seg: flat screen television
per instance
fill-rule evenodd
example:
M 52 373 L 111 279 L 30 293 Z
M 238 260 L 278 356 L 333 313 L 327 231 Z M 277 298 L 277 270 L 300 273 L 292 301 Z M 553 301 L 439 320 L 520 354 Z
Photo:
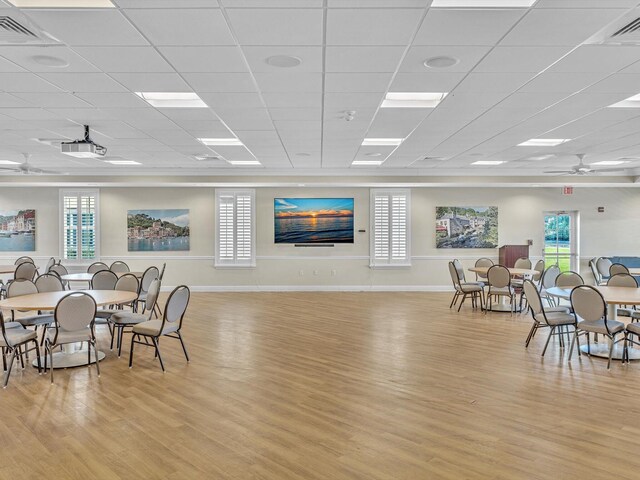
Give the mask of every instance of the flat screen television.
M 354 198 L 274 198 L 275 244 L 345 244 L 354 243 L 354 225 L 353 221 L 354 205 Z

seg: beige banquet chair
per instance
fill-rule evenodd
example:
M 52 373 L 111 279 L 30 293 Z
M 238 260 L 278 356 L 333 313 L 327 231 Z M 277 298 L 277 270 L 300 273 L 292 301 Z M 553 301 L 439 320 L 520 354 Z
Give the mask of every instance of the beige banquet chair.
M 578 273 L 571 271 L 561 272 L 556 278 L 555 281 L 555 287 L 565 288 L 569 288 L 584 285 L 584 281 L 582 277 Z
M 23 346 L 26 352 L 29 351 L 28 345 L 33 341 L 33 348 L 30 350 L 35 350 L 36 353 L 38 373 L 41 373 L 40 353 L 37 338 L 37 332 L 34 330 L 29 330 L 22 327 L 15 327 L 11 328 L 8 321 L 6 324 L 0 311 L 0 348 L 2 352 L 3 362 L 5 372 L 4 375 L 3 388 L 6 388 L 8 383 L 16 356 L 20 355 L 21 363 L 22 361 Z M 6 354 L 10 354 L 8 365 L 6 365 Z
M 126 273 L 130 272 L 130 268 L 129 267 L 125 262 L 121 261 L 114 261 L 109 268 L 112 272 L 117 273 Z
M 457 310 L 459 312 L 464 302 L 469 295 L 472 301 L 472 307 L 476 308 L 478 297 L 480 300 L 480 307 L 483 308 L 483 290 L 481 285 L 476 282 L 474 283 L 463 283 L 459 277 L 459 273 L 454 264 L 454 262 L 449 262 L 448 265 L 449 271 L 454 288 L 454 295 L 451 301 L 449 308 L 452 308 L 460 299 L 460 303 Z
M 486 307 L 485 312 L 492 309 L 494 296 L 498 300 L 502 297 L 507 297 L 510 302 L 510 312 L 513 314 L 515 307 L 516 292 L 511 283 L 511 275 L 509 270 L 503 265 L 495 265 L 490 267 L 487 273 L 489 283 L 486 298 Z
M 613 262 L 609 259 L 604 257 L 599 257 L 596 262 L 596 267 L 599 273 L 600 273 L 601 281 L 607 281 L 610 275 L 609 270 Z
M 485 267 L 489 268 L 494 265 L 494 263 L 491 259 L 483 257 L 483 258 L 478 259 L 475 263 L 475 267 Z M 487 276 L 479 273 L 476 273 L 476 281 L 480 281 L 484 283 L 485 285 L 489 282 Z
M 627 273 L 618 273 L 610 277 L 607 282 L 607 286 L 629 288 L 638 288 L 638 283 L 635 277 Z M 616 309 L 616 316 L 631 317 L 633 321 L 640 318 L 640 311 L 636 310 L 635 306 L 630 306 L 622 305 Z
M 164 337 L 177 338 L 180 342 L 187 362 L 190 361 L 181 333 L 184 316 L 190 300 L 190 291 L 187 286 L 183 285 L 177 287 L 171 292 L 165 305 L 164 311 L 162 319 L 151 320 L 138 324 L 133 327 L 129 363 L 129 368 L 132 368 L 133 361 L 134 343 L 145 345 L 141 338 L 150 338 L 155 348 L 155 354 L 159 360 L 163 373 L 165 370 L 159 347 L 159 341 L 160 337 Z
M 93 262 L 87 269 L 87 273 L 91 273 L 92 274 L 105 270 L 109 270 L 109 266 L 102 262 Z
M 610 266 L 609 271 L 609 275 L 610 277 L 615 275 L 618 274 L 624 273 L 625 274 L 629 274 L 629 269 L 624 265 L 620 263 L 614 263 Z

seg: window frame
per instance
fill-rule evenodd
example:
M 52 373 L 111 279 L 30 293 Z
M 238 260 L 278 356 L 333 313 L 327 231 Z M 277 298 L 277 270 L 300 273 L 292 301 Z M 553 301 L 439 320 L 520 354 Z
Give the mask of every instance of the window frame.
M 411 247 L 411 189 L 370 189 L 370 268 L 400 268 L 412 266 Z M 388 242 L 388 256 L 384 258 L 376 257 L 376 206 L 376 198 L 381 197 L 388 197 L 390 200 L 393 195 L 404 195 L 406 203 L 406 214 L 405 223 L 406 227 L 405 236 L 405 244 L 406 254 L 404 258 L 400 259 L 393 259 L 392 254 L 391 242 L 392 236 L 392 220 L 390 212 L 388 212 L 388 219 L 390 226 Z M 389 202 L 389 209 L 391 206 L 391 202 Z
M 218 188 L 215 191 L 215 243 L 214 268 L 256 268 L 256 193 L 255 189 L 240 189 Z M 237 253 L 237 218 L 236 213 L 238 196 L 250 196 L 250 219 L 251 232 L 250 234 L 251 249 L 250 259 L 238 258 Z M 232 194 L 234 198 L 234 220 L 233 231 L 234 239 L 233 243 L 234 251 L 233 259 L 223 258 L 220 257 L 221 207 L 221 198 L 224 196 L 231 196 Z
M 100 189 L 59 189 L 59 227 L 60 231 L 59 236 L 60 240 L 59 251 L 59 256 L 65 263 L 72 264 L 89 264 L 100 260 Z M 82 257 L 73 259 L 65 258 L 64 253 L 66 241 L 64 225 L 65 215 L 65 197 L 71 197 L 73 196 L 78 197 L 85 196 L 94 196 L 95 212 L 94 223 L 95 249 L 94 247 L 95 254 L 93 258 L 86 258 Z M 77 236 L 79 244 L 78 246 L 81 256 L 82 249 L 81 220 L 77 225 Z M 80 209 L 80 219 L 83 211 Z M 81 205 L 81 201 L 77 204 Z

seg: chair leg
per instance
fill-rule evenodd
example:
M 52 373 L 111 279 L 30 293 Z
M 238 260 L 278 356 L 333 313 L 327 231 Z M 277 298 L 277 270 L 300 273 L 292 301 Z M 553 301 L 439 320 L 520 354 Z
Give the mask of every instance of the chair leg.
M 534 321 L 532 326 L 529 332 L 525 342 L 525 347 L 529 347 L 528 346 L 534 335 L 534 334 L 538 327 L 537 328 L 538 323 Z
M 462 298 L 458 307 L 457 311 L 459 312 L 467 296 L 467 294 L 465 293 Z
M 51 384 L 55 383 L 54 382 L 53 375 L 53 369 L 54 371 L 53 364 L 53 350 L 50 345 L 49 347 L 49 351 L 50 357 L 49 356 L 50 364 L 50 374 Z
M 21 367 L 24 371 L 24 367 L 25 368 L 23 355 L 22 348 L 21 346 L 17 346 L 18 350 L 19 357 L 20 359 Z
M 450 304 L 449 308 L 451 308 L 455 305 L 457 298 L 458 294 L 457 290 L 454 294 Z
M 91 345 L 93 345 L 94 352 L 95 356 L 97 373 L 98 377 L 100 377 L 99 356 L 98 357 L 97 345 L 95 339 L 92 341 L 88 341 L 89 350 Z
M 114 323 L 113 328 L 111 331 L 111 335 L 110 350 L 113 350 L 113 346 L 114 342 L 115 333 L 117 329 L 115 325 Z
M 5 373 L 3 388 L 6 388 L 8 383 L 9 377 L 10 376 L 15 357 L 16 357 L 16 348 L 12 348 L 11 356 L 9 362 L 7 371 Z
M 159 348 L 159 345 L 158 338 L 154 337 L 152 337 L 152 341 L 155 347 L 156 356 L 158 357 L 162 371 L 165 372 L 164 364 L 163 363 Z
M 123 337 L 123 333 L 124 327 L 118 327 L 118 342 L 117 340 L 118 348 L 118 357 L 119 359 L 121 355 L 122 343 Z
M 132 334 L 131 341 L 130 353 L 129 362 L 129 368 L 132 368 L 133 357 L 134 345 L 134 340 L 137 335 L 136 334 Z
M 190 362 L 189 356 L 188 355 L 187 350 L 182 337 L 180 331 L 178 331 L 176 332 L 181 343 L 187 362 Z
M 569 354 L 568 361 L 571 361 L 572 356 L 573 352 L 574 345 L 576 344 L 578 333 L 576 329 L 574 332 L 574 335 L 571 343 L 570 348 Z M 580 356 L 579 340 L 578 343 L 578 355 Z
M 550 327 L 550 332 L 549 334 L 543 350 L 541 355 L 543 358 L 545 354 L 550 340 L 553 335 L 555 331 L 556 327 Z
M 37 357 L 36 356 L 37 362 L 38 374 L 40 375 L 42 372 L 41 365 L 40 352 L 38 343 L 37 338 L 33 340 Z
M 607 369 L 610 369 L 611 360 L 614 347 L 615 346 L 614 337 L 608 337 L 610 343 L 609 350 L 608 361 L 607 365 Z

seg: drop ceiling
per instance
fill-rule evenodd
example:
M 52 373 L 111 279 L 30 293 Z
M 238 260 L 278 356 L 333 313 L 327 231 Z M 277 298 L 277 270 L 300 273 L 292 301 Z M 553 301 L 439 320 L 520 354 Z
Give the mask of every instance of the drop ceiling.
M 568 169 L 577 163 L 576 153 L 585 153 L 585 163 L 620 161 L 626 170 L 606 175 L 632 177 L 640 173 L 640 108 L 611 108 L 615 104 L 640 93 L 640 45 L 595 41 L 640 16 L 637 0 L 538 0 L 530 7 L 471 8 L 435 7 L 427 0 L 112 0 L 110 8 L 56 8 L 60 0 L 0 0 L 0 14 L 32 26 L 41 39 L 21 44 L 0 39 L 0 160 L 21 162 L 27 152 L 34 167 L 67 175 L 296 175 L 439 176 L 545 176 L 543 171 Z M 85 123 L 91 126 L 93 141 L 108 148 L 107 159 L 77 159 L 60 154 L 59 142 L 82 138 Z M 206 104 L 206 108 L 154 108 L 135 92 L 193 92 Z M 388 92 L 447 93 L 435 108 L 380 108 Z M 203 145 L 201 138 L 238 138 L 240 146 Z M 568 139 L 558 146 L 520 146 L 529 139 Z M 399 145 L 362 145 L 365 139 L 402 139 Z M 443 67 L 426 67 L 425 60 L 446 57 Z M 282 55 L 297 67 L 279 67 Z M 139 164 L 118 165 L 126 160 Z

